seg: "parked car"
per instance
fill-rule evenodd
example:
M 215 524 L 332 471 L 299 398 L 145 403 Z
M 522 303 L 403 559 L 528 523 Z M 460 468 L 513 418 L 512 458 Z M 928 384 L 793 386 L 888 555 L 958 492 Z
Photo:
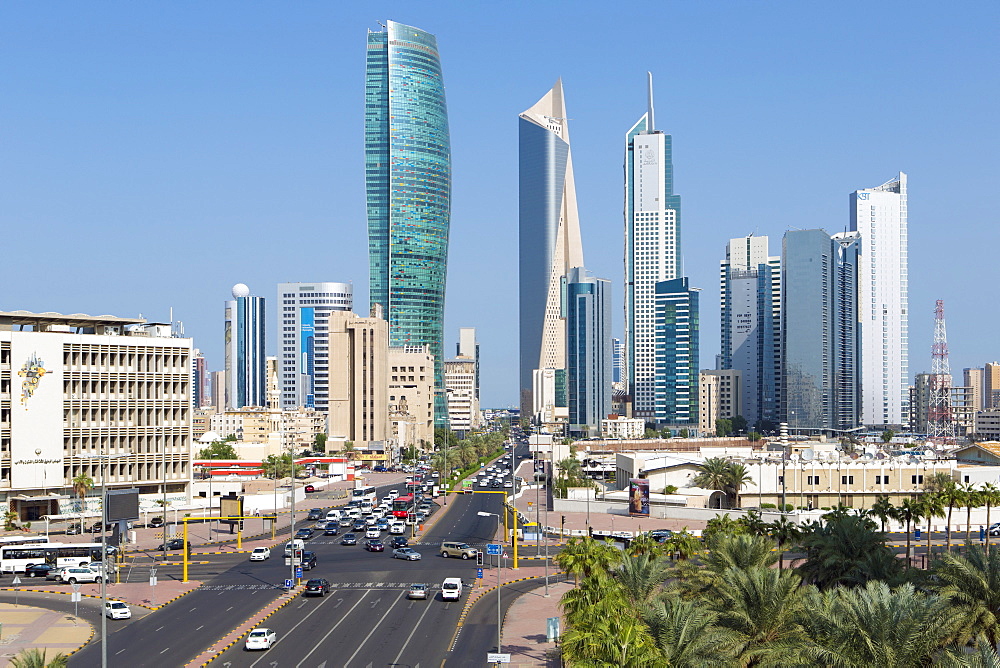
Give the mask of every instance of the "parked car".
M 392 554 L 393 558 L 408 560 L 420 560 L 422 555 L 409 547 L 402 547 L 394 550 Z
M 108 600 L 105 605 L 105 616 L 111 619 L 131 619 L 131 611 L 127 604 L 121 601 L 113 600 Z
M 276 635 L 275 631 L 267 628 L 257 628 L 250 632 L 245 642 L 245 650 L 263 650 L 270 649 L 276 641 Z
M 79 523 L 73 523 L 68 525 L 65 531 L 65 535 L 77 535 L 81 533 L 81 528 Z
M 341 545 L 357 545 L 357 538 L 356 534 L 352 533 L 347 533 L 343 535 L 341 542 L 340 540 Z
M 304 491 L 307 493 L 312 493 L 316 491 L 315 487 L 313 485 L 309 484 L 304 487 Z
M 150 519 L 148 523 L 147 522 L 147 527 L 152 528 L 158 528 L 163 527 L 165 523 L 163 517 L 156 516 Z
M 162 544 L 155 549 L 158 551 L 168 550 L 173 550 L 182 549 L 184 546 L 184 539 L 168 539 L 165 544 Z
M 321 578 L 314 578 L 307 581 L 303 594 L 306 596 L 312 596 L 317 595 L 323 597 L 326 593 L 330 593 L 332 589 L 329 581 Z
M 255 547 L 252 551 L 249 558 L 250 561 L 264 561 L 270 558 L 270 547 Z
M 407 594 L 407 598 L 412 599 L 426 599 L 428 594 L 428 586 L 425 584 L 415 583 L 410 586 Z
M 376 552 L 381 552 L 385 550 L 383 542 L 379 538 L 372 538 L 365 541 L 365 545 L 364 546 L 367 551 Z
M 314 535 L 313 529 L 309 528 L 301 528 L 296 531 L 295 537 L 296 539 L 305 540 L 312 538 Z
M 46 577 L 50 572 L 54 570 L 54 566 L 42 563 L 43 564 L 31 564 L 27 566 L 24 573 L 26 577 Z
M 306 519 L 309 521 L 319 520 L 324 517 L 325 514 L 323 508 L 314 508 L 309 511 Z

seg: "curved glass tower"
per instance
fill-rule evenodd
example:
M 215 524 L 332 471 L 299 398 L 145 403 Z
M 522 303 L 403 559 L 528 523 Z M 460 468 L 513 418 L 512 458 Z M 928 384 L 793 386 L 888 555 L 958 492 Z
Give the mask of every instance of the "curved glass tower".
M 388 20 L 385 31 L 368 33 L 366 76 L 365 157 L 370 266 L 370 303 L 382 305 L 390 326 L 390 346 L 428 346 L 435 357 L 435 425 L 447 425 L 443 377 L 443 323 L 450 213 L 451 171 L 449 129 L 440 60 L 435 36 L 419 29 Z

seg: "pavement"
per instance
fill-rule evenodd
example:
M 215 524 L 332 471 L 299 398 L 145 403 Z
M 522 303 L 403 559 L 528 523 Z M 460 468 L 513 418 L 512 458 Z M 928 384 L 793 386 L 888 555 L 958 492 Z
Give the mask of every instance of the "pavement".
M 60 653 L 69 655 L 88 643 L 94 632 L 92 626 L 83 619 L 54 611 L 25 605 L 18 605 L 0 602 L 0 666 L 9 666 L 12 658 L 25 649 L 33 648 L 44 649 L 48 660 Z

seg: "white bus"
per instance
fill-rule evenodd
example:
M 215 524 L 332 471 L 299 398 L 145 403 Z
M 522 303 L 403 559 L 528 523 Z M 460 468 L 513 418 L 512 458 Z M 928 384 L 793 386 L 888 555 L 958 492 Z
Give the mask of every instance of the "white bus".
M 357 487 L 351 490 L 351 501 L 369 501 L 374 502 L 376 498 L 376 489 L 372 486 L 364 486 L 360 487 Z
M 0 538 L 0 547 L 10 545 L 34 544 L 43 543 L 49 543 L 49 538 L 46 536 L 27 536 L 23 537 L 19 536 L 9 536 Z
M 77 566 L 95 561 L 101 561 L 101 543 L 38 543 L 36 544 L 10 545 L 0 546 L 0 572 L 5 573 L 23 574 L 28 566 L 35 564 L 49 564 L 57 568 L 72 566 Z M 109 547 L 107 553 L 112 554 L 115 548 Z

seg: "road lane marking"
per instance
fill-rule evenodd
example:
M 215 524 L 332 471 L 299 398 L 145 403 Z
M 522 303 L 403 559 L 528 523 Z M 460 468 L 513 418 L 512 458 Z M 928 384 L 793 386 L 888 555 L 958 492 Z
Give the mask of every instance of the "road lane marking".
M 385 613 L 377 623 L 372 628 L 369 633 L 365 638 L 358 646 L 354 653 L 345 663 L 345 668 L 355 658 L 362 648 L 372 636 L 381 624 L 382 624 L 392 611 L 395 606 L 405 593 L 401 591 L 397 598 L 389 607 Z
M 404 643 L 399 653 L 394 659 L 393 664 L 398 664 L 407 646 L 414 635 L 417 629 L 432 606 L 429 602 L 425 607 L 424 611 L 419 618 L 416 624 L 414 624 L 411 632 Z M 411 601 L 411 606 L 416 601 Z
M 296 668 L 300 668 L 302 665 L 323 643 L 351 614 L 358 605 L 362 602 L 369 592 L 366 591 L 359 599 L 335 625 L 315 644 L 313 648 L 296 666 Z
M 297 627 L 307 620 L 310 616 L 320 609 L 327 600 L 323 595 L 321 602 L 316 606 L 306 615 L 290 629 L 279 637 L 272 646 L 273 647 L 280 643 L 285 638 L 291 635 Z M 249 666 L 252 668 L 258 664 L 264 657 L 262 657 Z

